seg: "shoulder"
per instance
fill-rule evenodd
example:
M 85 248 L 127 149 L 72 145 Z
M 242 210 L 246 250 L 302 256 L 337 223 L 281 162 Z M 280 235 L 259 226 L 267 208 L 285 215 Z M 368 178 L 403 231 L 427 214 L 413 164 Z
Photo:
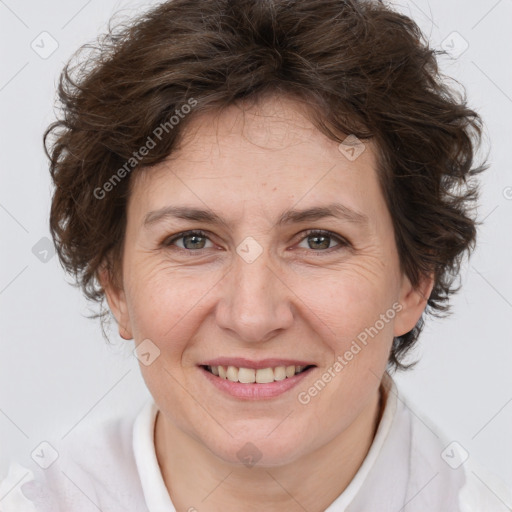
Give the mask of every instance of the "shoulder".
M 460 496 L 460 500 L 461 512 L 478 512 L 482 510 L 493 512 L 508 512 L 512 511 L 512 489 L 505 484 L 500 478 L 478 463 L 478 461 L 470 460 L 465 469 L 467 479 L 466 484 L 462 490 Z
M 512 489 L 508 488 L 501 480 L 474 460 L 469 451 L 459 441 L 452 439 L 433 421 L 411 404 L 408 399 L 400 396 L 398 407 L 402 414 L 410 418 L 411 429 L 409 463 L 409 478 L 405 511 L 450 510 L 456 512 L 510 512 L 512 508 Z
M 97 512 L 98 508 L 115 512 L 131 509 L 145 511 L 141 486 L 133 451 L 133 430 L 135 420 L 152 404 L 148 401 L 137 414 L 129 414 L 104 421 L 80 425 L 69 434 L 61 443 L 43 444 L 34 458 L 34 463 L 26 467 L 16 463 L 11 464 L 7 475 L 0 483 L 0 512 L 87 512 L 92 511 Z

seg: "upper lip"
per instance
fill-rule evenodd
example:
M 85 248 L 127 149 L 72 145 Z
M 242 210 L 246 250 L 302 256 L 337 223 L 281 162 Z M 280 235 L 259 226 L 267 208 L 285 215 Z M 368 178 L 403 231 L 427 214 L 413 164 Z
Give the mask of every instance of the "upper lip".
M 200 364 L 204 366 L 221 366 L 225 367 L 230 366 L 234 366 L 240 368 L 262 369 L 265 368 L 283 366 L 314 366 L 311 362 L 292 359 L 285 359 L 271 358 L 259 360 L 254 360 L 238 357 L 218 357 L 220 358 L 211 359 Z

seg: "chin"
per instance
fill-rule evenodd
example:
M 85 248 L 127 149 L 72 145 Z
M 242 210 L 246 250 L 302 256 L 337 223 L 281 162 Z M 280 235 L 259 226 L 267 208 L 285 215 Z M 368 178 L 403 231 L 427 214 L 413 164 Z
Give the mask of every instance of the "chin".
M 294 436 L 282 437 L 282 434 L 274 436 L 266 434 L 276 427 L 274 423 L 273 427 L 267 430 L 260 430 L 252 436 L 250 431 L 240 432 L 235 432 L 231 431 L 233 438 L 226 436 L 224 444 L 209 448 L 213 454 L 222 460 L 227 463 L 250 468 L 255 467 L 269 467 L 282 466 L 293 462 L 303 454 L 305 447 L 310 445 L 304 437 Z

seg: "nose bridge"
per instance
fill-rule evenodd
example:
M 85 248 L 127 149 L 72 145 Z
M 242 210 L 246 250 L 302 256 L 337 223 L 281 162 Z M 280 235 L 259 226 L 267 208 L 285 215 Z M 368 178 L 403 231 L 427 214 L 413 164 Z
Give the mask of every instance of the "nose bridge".
M 220 327 L 233 331 L 239 339 L 246 341 L 264 341 L 273 335 L 278 330 L 288 328 L 293 320 L 289 295 L 286 287 L 276 275 L 276 271 L 272 269 L 266 251 L 261 254 L 253 260 L 245 258 L 243 252 L 241 256 L 237 254 L 233 263 L 229 286 L 223 287 L 221 304 L 217 312 L 217 322 Z

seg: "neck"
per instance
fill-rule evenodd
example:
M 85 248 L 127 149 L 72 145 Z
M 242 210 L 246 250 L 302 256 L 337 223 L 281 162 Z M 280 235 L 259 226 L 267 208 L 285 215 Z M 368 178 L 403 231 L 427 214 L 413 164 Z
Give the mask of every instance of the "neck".
M 201 444 L 165 419 L 161 413 L 157 414 L 155 425 L 155 448 L 163 478 L 176 510 L 209 512 L 243 510 L 250 512 L 264 510 L 271 512 L 284 510 L 302 512 L 306 510 L 313 512 L 323 511 L 345 490 L 354 477 L 365 458 L 372 443 L 385 405 L 381 386 L 355 421 L 344 431 L 328 443 L 290 463 L 280 466 L 264 467 L 254 466 L 249 468 L 231 465 L 215 456 Z

